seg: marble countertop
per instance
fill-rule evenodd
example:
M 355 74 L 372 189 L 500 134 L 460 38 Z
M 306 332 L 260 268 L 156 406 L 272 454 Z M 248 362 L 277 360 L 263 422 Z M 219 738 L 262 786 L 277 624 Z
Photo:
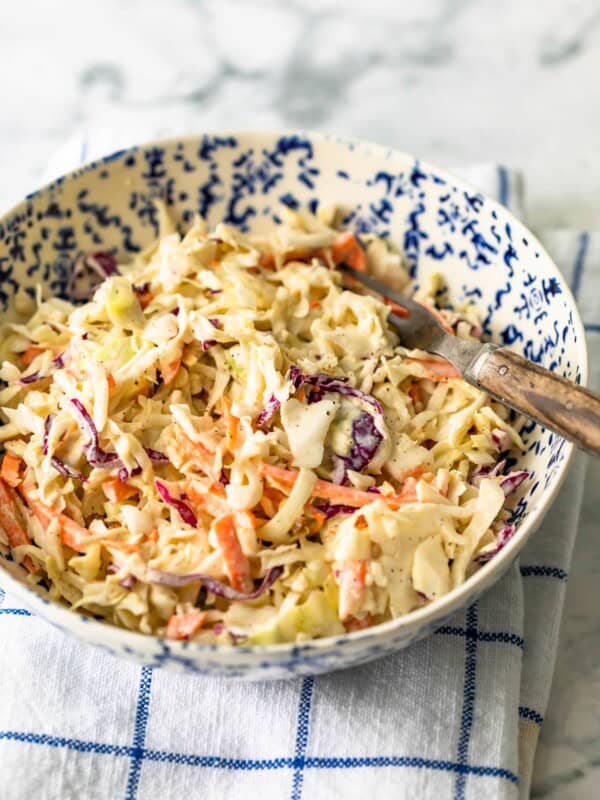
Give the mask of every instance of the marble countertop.
M 2 122 L 0 129 L 0 200 L 3 208 L 36 185 L 51 155 L 75 129 L 120 128 L 133 140 L 153 131 L 182 131 L 236 127 L 300 127 L 322 129 L 394 145 L 446 165 L 493 159 L 522 169 L 527 182 L 527 220 L 534 229 L 550 226 L 600 227 L 600 95 L 597 84 L 600 67 L 600 8 L 595 0 L 548 0 L 542 5 L 515 0 L 493 3 L 468 0 L 426 0 L 408 4 L 389 0 L 346 0 L 342 17 L 336 0 L 143 0 L 106 0 L 95 4 L 71 0 L 24 0 L 0 5 L 0 44 L 4 67 L 0 75 Z M 593 490 L 600 483 L 600 466 L 597 461 L 588 473 L 584 512 L 569 585 L 553 693 L 540 740 L 532 796 L 577 800 L 596 798 L 600 771 L 600 544 L 597 505 Z

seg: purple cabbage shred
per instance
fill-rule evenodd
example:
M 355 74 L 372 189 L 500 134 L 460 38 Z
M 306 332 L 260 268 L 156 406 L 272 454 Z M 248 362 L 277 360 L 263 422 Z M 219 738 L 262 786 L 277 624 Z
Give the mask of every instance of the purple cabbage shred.
M 319 402 L 325 393 L 336 393 L 341 395 L 353 397 L 366 403 L 374 407 L 379 414 L 383 414 L 383 407 L 375 397 L 347 384 L 348 379 L 344 377 L 338 378 L 322 373 L 311 375 L 304 374 L 297 366 L 293 365 L 289 371 L 289 378 L 292 382 L 295 388 L 298 389 L 303 386 L 309 386 L 314 387 L 310 394 L 309 402 Z
M 156 584 L 179 588 L 198 581 L 211 593 L 233 601 L 243 601 L 255 599 L 262 595 L 283 574 L 284 568 L 277 565 L 269 570 L 258 587 L 248 593 L 237 591 L 230 586 L 212 577 L 198 573 L 185 575 L 179 575 L 154 569 L 150 569 L 147 574 L 148 582 Z
M 518 489 L 523 482 L 530 476 L 527 470 L 522 470 L 509 473 L 500 483 L 500 485 L 503 490 L 505 495 L 507 496 Z
M 164 502 L 176 509 L 183 521 L 193 527 L 197 527 L 197 517 L 193 511 L 184 500 L 173 497 L 168 488 L 162 481 L 155 480 L 155 484 L 158 492 Z
M 499 553 L 513 536 L 516 531 L 516 526 L 512 524 L 504 524 L 496 533 L 496 546 L 491 550 L 482 554 L 475 559 L 478 563 L 482 564 L 488 562 L 493 557 Z
M 106 452 L 100 448 L 98 431 L 89 413 L 82 403 L 78 399 L 74 398 L 69 401 L 77 414 L 79 425 L 83 433 L 87 434 L 90 440 L 88 444 L 84 446 L 84 452 L 88 461 L 91 466 L 99 468 L 116 468 L 121 469 L 123 465 L 116 453 L 110 453 Z
M 256 424 L 258 428 L 264 428 L 266 425 L 278 411 L 281 405 L 280 402 L 273 394 L 261 411 L 257 419 Z

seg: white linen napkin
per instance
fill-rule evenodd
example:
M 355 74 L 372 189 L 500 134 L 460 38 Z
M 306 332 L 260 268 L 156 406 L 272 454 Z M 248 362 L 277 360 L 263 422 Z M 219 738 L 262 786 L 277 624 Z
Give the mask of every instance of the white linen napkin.
M 514 798 L 528 796 L 534 755 L 551 685 L 568 570 L 579 517 L 586 460 L 578 454 L 551 512 L 510 573 L 480 601 L 428 639 L 399 653 L 364 666 L 331 675 L 265 684 L 234 683 L 138 667 L 81 643 L 51 628 L 0 590 L 0 799 L 25 800 L 34 797 L 65 800 L 151 800 L 156 797 L 257 798 L 361 798 L 368 796 L 437 800 L 441 798 Z M 569 231 L 549 231 L 542 237 L 579 299 L 588 331 L 592 363 L 600 361 L 599 287 L 600 279 L 600 235 Z M 522 214 L 522 182 L 518 174 L 497 165 L 487 164 L 457 169 L 470 182 Z M 115 140 L 114 134 L 70 140 L 49 168 L 48 178 L 133 140 L 135 132 Z

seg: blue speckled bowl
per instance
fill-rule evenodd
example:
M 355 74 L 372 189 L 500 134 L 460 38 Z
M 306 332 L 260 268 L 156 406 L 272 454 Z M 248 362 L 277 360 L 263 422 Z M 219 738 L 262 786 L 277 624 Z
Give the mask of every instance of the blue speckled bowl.
M 554 264 L 535 238 L 506 209 L 441 169 L 394 150 L 313 134 L 243 132 L 214 134 L 149 144 L 114 154 L 75 171 L 33 194 L 0 220 L 0 304 L 7 304 L 19 285 L 32 286 L 41 281 L 50 293 L 64 293 L 70 263 L 80 251 L 109 249 L 123 259 L 147 245 L 159 233 L 152 198 L 163 197 L 183 229 L 197 211 L 213 225 L 223 220 L 244 230 L 264 228 L 276 224 L 279 204 L 342 204 L 348 208 L 347 226 L 392 237 L 401 246 L 412 271 L 421 279 L 433 270 L 445 273 L 453 302 L 471 298 L 482 308 L 485 331 L 525 356 L 574 380 L 585 380 L 587 359 L 582 325 L 571 294 Z M 398 620 L 352 634 L 302 644 L 233 648 L 164 641 L 119 629 L 72 612 L 26 584 L 24 572 L 0 552 L 0 584 L 49 622 L 85 640 L 143 663 L 204 674 L 216 674 L 245 679 L 270 679 L 330 671 L 361 663 L 402 648 L 432 632 L 498 580 L 539 525 L 563 479 L 574 447 L 531 424 L 523 433 L 528 449 L 518 465 L 531 471 L 531 479 L 513 499 L 513 516 L 519 523 L 518 532 L 500 554 L 456 590 L 437 601 Z

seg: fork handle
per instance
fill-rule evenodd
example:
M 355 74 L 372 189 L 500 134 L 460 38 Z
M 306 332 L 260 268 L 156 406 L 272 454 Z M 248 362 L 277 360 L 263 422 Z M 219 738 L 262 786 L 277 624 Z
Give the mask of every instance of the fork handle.
M 486 350 L 485 357 L 476 359 L 472 369 L 465 376 L 468 380 L 497 399 L 529 417 L 536 422 L 594 454 L 600 455 L 600 396 L 533 363 L 509 350 L 493 347 Z

